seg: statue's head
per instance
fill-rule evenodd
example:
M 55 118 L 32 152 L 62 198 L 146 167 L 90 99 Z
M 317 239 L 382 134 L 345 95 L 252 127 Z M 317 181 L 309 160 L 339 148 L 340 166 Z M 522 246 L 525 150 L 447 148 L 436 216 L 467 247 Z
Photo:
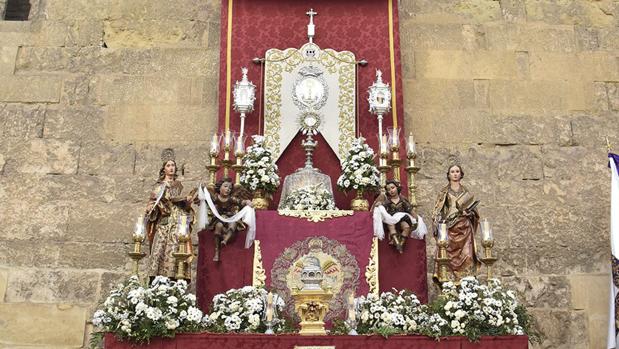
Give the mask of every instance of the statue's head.
M 230 177 L 224 177 L 216 182 L 215 187 L 215 192 L 222 195 L 226 196 L 230 194 L 232 190 L 232 187 L 233 183 Z M 222 192 L 222 190 L 224 191 L 226 192 Z
M 462 165 L 454 164 L 456 165 L 451 165 L 448 169 L 446 176 L 446 177 L 448 181 L 459 181 L 464 178 L 464 172 L 461 166 Z
M 175 160 L 175 154 L 173 148 L 167 148 L 162 151 L 161 155 L 162 165 L 159 171 L 159 179 L 162 180 L 166 178 L 166 175 L 171 176 L 175 179 L 177 178 L 177 168 Z
M 387 180 L 385 185 L 384 188 L 387 194 L 389 195 L 390 191 L 393 189 L 397 189 L 397 193 L 398 195 L 401 194 L 401 190 L 402 190 L 400 182 L 394 179 L 389 179 L 391 180 Z

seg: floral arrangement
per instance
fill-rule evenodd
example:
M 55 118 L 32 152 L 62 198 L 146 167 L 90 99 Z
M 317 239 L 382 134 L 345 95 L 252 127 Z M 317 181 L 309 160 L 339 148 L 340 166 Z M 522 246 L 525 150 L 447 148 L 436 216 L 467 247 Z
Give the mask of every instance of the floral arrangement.
M 187 292 L 187 283 L 183 280 L 174 282 L 163 276 L 157 276 L 149 287 L 144 287 L 136 276 L 132 276 L 128 280 L 112 289 L 110 294 L 93 316 L 92 323 L 98 330 L 93 339 L 95 343 L 101 340 L 104 332 L 114 333 L 120 340 L 129 340 L 140 343 L 148 342 L 152 337 L 172 337 L 178 332 L 194 332 L 203 330 L 205 325 L 202 311 L 196 307 L 196 296 Z
M 443 335 L 463 335 L 476 341 L 481 335 L 519 335 L 528 334 L 532 340 L 538 340 L 540 335 L 533 330 L 531 317 L 527 312 L 525 307 L 518 303 L 516 295 L 513 291 L 503 289 L 498 279 L 491 279 L 486 286 L 473 277 L 462 278 L 459 287 L 450 282 L 443 284 L 442 294 L 430 306 L 431 310 L 449 323 Z
M 400 291 L 396 293 L 386 292 L 378 296 L 371 294 L 357 298 L 356 305 L 357 329 L 358 334 L 379 334 L 385 336 L 396 334 L 418 334 L 438 338 L 448 336 L 465 336 L 472 340 L 477 340 L 483 335 L 497 336 L 504 335 L 522 335 L 527 334 L 531 342 L 540 342 L 540 335 L 533 327 L 533 321 L 523 305 L 519 304 L 513 291 L 503 289 L 499 281 L 495 279 L 490 280 L 488 285 L 481 284 L 475 277 L 462 278 L 460 285 L 456 286 L 450 282 L 443 284 L 442 292 L 436 300 L 427 305 L 421 305 L 415 295 L 407 291 Z M 336 321 L 334 325 L 334 333 L 346 334 L 350 328 L 342 321 Z
M 225 293 L 214 296 L 212 310 L 206 321 L 208 330 L 214 332 L 264 332 L 266 328 L 264 321 L 266 309 L 265 301 L 267 296 L 267 291 L 262 288 L 257 288 L 250 286 L 246 286 L 240 289 L 233 289 L 229 290 Z M 287 327 L 285 320 L 273 317 L 272 329 L 276 333 L 286 331 Z M 283 301 L 280 297 L 274 297 L 274 306 L 280 314 L 283 310 L 285 305 Z
M 277 173 L 277 166 L 274 162 L 270 151 L 264 147 L 264 137 L 257 135 L 252 136 L 253 144 L 246 149 L 246 154 L 243 158 L 243 169 L 240 178 L 240 183 L 251 191 L 261 189 L 268 193 L 272 193 L 276 191 L 280 183 L 280 178 Z
M 345 160 L 342 163 L 342 173 L 337 181 L 338 188 L 343 191 L 355 190 L 366 191 L 379 188 L 380 172 L 376 167 L 373 160 L 374 156 L 374 151 L 365 142 L 365 138 L 361 137 L 354 140 Z
M 358 298 L 356 302 L 356 311 L 358 318 L 357 332 L 361 334 L 380 333 L 384 335 L 399 333 L 412 333 L 417 332 L 424 319 L 425 310 L 425 306 L 421 304 L 415 295 L 409 291 L 400 291 L 396 293 L 388 292 L 384 292 L 379 296 L 373 294 L 369 294 Z
M 335 210 L 336 208 L 332 194 L 321 184 L 312 185 L 296 189 L 290 192 L 286 197 L 281 207 L 282 209 L 295 210 Z

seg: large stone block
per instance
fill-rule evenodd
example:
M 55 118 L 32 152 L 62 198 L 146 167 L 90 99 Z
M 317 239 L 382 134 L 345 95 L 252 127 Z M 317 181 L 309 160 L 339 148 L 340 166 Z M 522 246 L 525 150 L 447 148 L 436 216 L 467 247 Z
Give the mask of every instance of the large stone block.
M 500 5 L 498 1 L 470 0 L 457 1 L 441 0 L 405 0 L 400 2 L 400 13 L 403 18 L 414 18 L 418 20 L 448 21 L 457 22 L 483 22 L 499 20 L 502 18 Z
M 0 268 L 0 303 L 4 302 L 5 300 L 5 296 L 7 288 L 8 281 L 9 269 L 7 268 Z
M 498 113 L 510 113 L 517 114 L 526 113 L 532 115 L 546 115 L 549 113 L 564 113 L 565 111 L 580 110 L 586 110 L 593 105 L 592 96 L 588 95 L 592 90 L 593 85 L 581 82 L 567 81 L 522 81 L 490 80 L 489 103 L 492 109 Z
M 612 130 L 616 130 L 616 121 L 619 114 L 616 110 L 612 112 L 601 112 L 594 114 L 578 114 L 570 118 L 574 143 L 577 145 L 582 145 L 587 147 L 596 149 L 597 154 L 600 154 L 606 150 L 606 146 L 605 137 L 608 136 L 611 144 L 619 144 L 619 135 Z
M 11 347 L 28 345 L 35 346 L 60 347 L 81 347 L 83 343 L 86 314 L 86 308 L 77 306 L 61 304 L 8 303 L 0 303 L 0 313 L 4 315 L 0 320 L 0 343 Z
M 489 50 L 522 51 L 526 51 L 537 52 L 541 51 L 562 52 L 575 52 L 578 46 L 573 26 L 561 26 L 557 25 L 551 26 L 538 23 L 519 23 L 494 22 L 484 24 L 484 30 Z
M 569 25 L 582 24 L 596 27 L 613 26 L 617 25 L 617 15 L 618 7 L 616 2 L 611 0 L 597 1 L 526 1 L 526 10 L 528 21 L 541 21 L 552 24 L 565 24 Z
M 136 0 L 128 2 L 121 0 L 43 0 L 43 5 L 41 11 L 46 17 L 52 20 L 99 19 L 117 19 L 121 18 L 161 20 L 161 19 L 212 20 L 219 20 L 220 2 L 213 0 L 202 1 L 196 0 L 183 0 L 171 2 L 154 2 L 147 0 Z
M 142 202 L 137 202 L 121 203 L 117 202 L 109 203 L 104 203 L 84 201 L 79 201 L 74 209 L 71 210 L 68 222 L 67 229 L 71 237 L 70 241 L 109 243 L 128 243 L 132 241 L 131 238 L 137 217 L 144 214 L 148 197 L 147 194 L 143 196 Z
M 184 47 L 205 47 L 204 36 L 208 34 L 209 27 L 208 22 L 196 20 L 182 20 L 160 19 L 156 21 L 138 21 L 126 19 L 120 19 L 118 20 L 108 20 L 104 21 L 104 42 L 109 47 L 173 47 L 177 48 Z
M 502 280 L 505 286 L 510 289 L 516 290 L 523 304 L 528 308 L 546 308 L 565 309 L 570 307 L 570 290 L 574 291 L 573 284 L 570 284 L 565 276 L 537 276 L 525 277 L 515 276 L 517 277 L 505 278 Z
M 97 302 L 96 286 L 100 278 L 99 273 L 84 271 L 59 270 L 51 269 L 31 269 L 17 268 L 11 270 L 9 275 L 7 293 L 5 301 L 13 303 L 23 302 L 40 303 L 52 303 L 87 304 Z
M 204 108 L 195 106 L 153 105 L 124 105 L 116 107 L 109 108 L 104 119 L 104 129 L 106 138 L 125 143 L 135 142 L 175 143 L 184 142 L 202 142 L 206 140 L 210 132 L 214 131 L 215 125 L 211 119 L 212 115 L 216 115 L 216 109 L 215 105 Z
M 431 50 L 433 51 L 416 51 L 416 75 L 418 79 L 454 79 L 458 80 L 471 79 L 516 79 L 519 75 L 519 67 L 516 54 L 514 52 L 500 51 L 477 51 L 473 52 L 465 51 Z
M 15 171 L 22 173 L 45 174 L 73 174 L 77 173 L 78 167 L 79 152 L 80 148 L 78 144 L 70 140 L 42 139 L 34 139 L 29 141 L 19 141 L 15 140 L 10 146 L 9 151 L 15 163 Z
M 537 326 L 540 332 L 544 334 L 544 339 L 542 343 L 538 345 L 532 345 L 532 349 L 554 348 L 588 349 L 588 338 L 586 326 L 586 315 L 582 312 L 577 312 L 565 310 L 532 309 L 531 312 L 536 320 Z
M 413 80 L 403 80 L 403 89 L 406 96 L 414 96 L 414 98 L 405 99 L 405 111 L 412 109 L 413 114 L 419 110 L 444 111 L 457 111 L 464 110 L 475 107 L 475 94 L 473 80 L 453 80 L 431 79 L 417 79 Z M 417 118 L 414 117 L 413 124 L 415 124 Z
M 143 109 L 154 104 L 161 106 L 182 104 L 195 106 L 203 104 L 202 97 L 204 92 L 202 84 L 205 82 L 202 78 L 183 79 L 179 78 L 144 76 L 133 76 L 131 77 L 119 75 L 99 75 L 92 80 L 91 89 L 97 103 L 101 105 L 120 104 L 139 104 L 144 105 Z
M 110 176 L 128 176 L 132 175 L 134 170 L 136 153 L 133 145 L 129 144 L 115 144 L 104 141 L 89 141 L 82 144 L 80 156 L 79 172 L 82 174 Z
M 3 130 L 0 133 L 5 137 L 20 139 L 29 139 L 42 137 L 43 133 L 43 126 L 46 114 L 46 105 L 40 104 L 7 104 L 3 106 L 0 104 L 0 124 Z
M 7 76 L 3 78 L 3 82 L 0 86 L 0 102 L 7 102 L 42 103 L 46 102 L 51 103 L 58 103 L 60 98 L 60 93 L 62 81 L 59 77 L 47 76 Z
M 597 35 L 600 49 L 605 50 L 615 51 L 619 50 L 619 40 L 616 38 L 619 37 L 619 28 L 615 27 L 610 28 L 599 28 L 597 31 Z
M 104 269 L 114 271 L 119 271 L 128 270 L 127 266 L 129 265 L 130 260 L 127 254 L 132 247 L 127 244 L 121 243 L 80 242 L 67 242 L 62 245 L 58 260 L 58 267 L 85 269 Z M 102 232 L 94 231 L 93 227 L 83 227 L 93 234 Z M 78 234 L 85 234 L 83 231 Z
M 7 239 L 32 239 L 32 241 L 57 241 L 65 237 L 69 217 L 68 216 L 71 203 L 36 197 L 13 196 L 12 198 L 4 201 L 7 206 L 0 214 L 0 221 L 4 225 L 3 232 L 3 237 Z M 6 187 L 3 191 L 9 195 L 16 195 L 20 190 L 10 187 Z
M 615 55 L 609 54 L 605 52 L 581 52 L 574 54 L 567 54 L 543 52 L 533 52 L 529 55 L 530 59 L 530 71 L 531 79 L 538 80 L 559 80 L 590 81 L 619 80 L 619 63 Z
M 55 243 L 44 242 L 40 240 L 12 240 L 2 239 L 0 242 L 0 265 L 11 267 L 13 266 L 20 267 L 34 267 L 47 268 L 56 266 L 61 246 Z M 4 232 L 3 228 L 0 232 Z
M 420 23 L 416 21 L 403 21 L 400 27 L 401 48 L 405 50 L 414 50 L 418 51 L 430 49 L 431 50 L 461 50 L 465 48 L 465 43 L 462 24 L 452 24 Z
M 17 53 L 17 46 L 0 46 L 0 76 L 8 75 L 12 75 L 14 73 L 15 65 L 15 61 Z

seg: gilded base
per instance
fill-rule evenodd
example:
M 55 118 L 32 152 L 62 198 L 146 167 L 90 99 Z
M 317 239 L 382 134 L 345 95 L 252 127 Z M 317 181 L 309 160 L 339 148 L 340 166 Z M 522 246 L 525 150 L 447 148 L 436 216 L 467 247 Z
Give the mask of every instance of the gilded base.
M 329 303 L 333 297 L 333 295 L 330 290 L 318 289 L 320 290 L 293 290 L 292 295 L 295 302 L 295 310 L 301 319 L 300 326 L 301 326 L 300 335 L 326 335 L 326 331 L 324 327 L 324 319 L 329 308 Z
M 265 192 L 262 190 L 258 190 L 254 193 L 253 197 L 252 202 L 254 209 L 259 210 L 264 210 L 268 209 L 270 202 L 270 201 L 267 197 Z
M 356 197 L 351 202 L 351 209 L 354 211 L 369 211 L 369 204 L 368 200 L 364 199 L 363 196 L 363 192 L 361 191 L 357 191 Z

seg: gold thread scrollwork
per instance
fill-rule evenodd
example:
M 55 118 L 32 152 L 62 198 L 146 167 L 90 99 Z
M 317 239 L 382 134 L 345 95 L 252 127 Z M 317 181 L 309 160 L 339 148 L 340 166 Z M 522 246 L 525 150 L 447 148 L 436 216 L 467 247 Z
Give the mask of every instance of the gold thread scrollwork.
M 262 259 L 261 249 L 259 240 L 255 240 L 254 243 L 253 273 L 252 282 L 252 286 L 257 287 L 266 287 L 266 275 L 265 270 L 263 266 Z
M 379 263 L 378 238 L 374 236 L 372 243 L 369 260 L 365 273 L 366 281 L 369 287 L 369 292 L 379 296 Z
M 283 209 L 278 211 L 279 216 L 280 215 L 299 218 L 306 219 L 312 222 L 320 222 L 329 219 L 347 216 L 352 216 L 355 211 L 349 210 L 293 210 Z

